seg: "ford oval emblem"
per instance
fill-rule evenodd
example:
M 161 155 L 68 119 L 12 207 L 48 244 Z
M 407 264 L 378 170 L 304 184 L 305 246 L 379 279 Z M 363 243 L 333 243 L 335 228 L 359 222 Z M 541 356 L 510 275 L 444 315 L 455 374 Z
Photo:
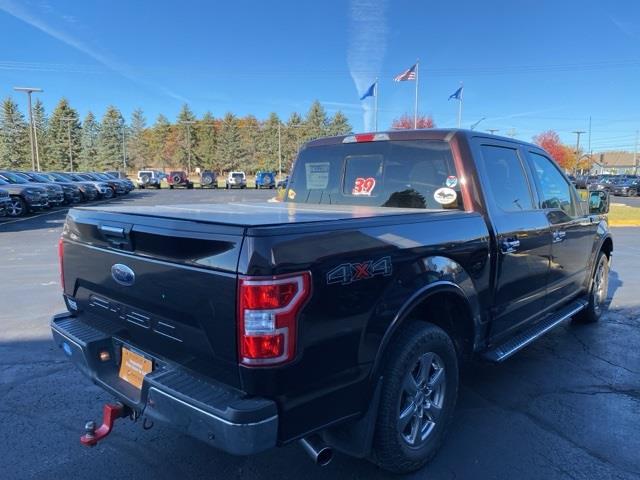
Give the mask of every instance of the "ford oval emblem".
M 126 286 L 132 286 L 135 281 L 135 274 L 133 270 L 129 267 L 123 264 L 114 264 L 111 268 L 111 276 L 118 284 Z

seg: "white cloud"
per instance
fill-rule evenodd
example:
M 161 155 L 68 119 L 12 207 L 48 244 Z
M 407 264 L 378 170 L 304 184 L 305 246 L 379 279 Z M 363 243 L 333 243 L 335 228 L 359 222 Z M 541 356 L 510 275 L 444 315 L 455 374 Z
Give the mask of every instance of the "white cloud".
M 382 66 L 387 47 L 388 28 L 386 18 L 386 0 L 351 0 L 349 14 L 349 41 L 347 61 L 351 76 L 359 98 L 374 81 Z M 368 131 L 373 129 L 373 98 L 368 98 L 361 102 L 364 113 L 364 130 Z
M 186 98 L 161 85 L 154 84 L 140 78 L 131 67 L 122 63 L 77 37 L 52 25 L 48 22 L 32 13 L 25 5 L 9 0 L 0 0 L 0 9 L 6 13 L 59 41 L 85 54 L 111 70 L 137 83 L 154 89 L 165 95 L 182 102 L 188 102 Z M 41 3 L 39 7 L 50 14 L 55 12 L 49 3 Z M 62 19 L 67 23 L 77 23 L 74 16 L 62 15 Z

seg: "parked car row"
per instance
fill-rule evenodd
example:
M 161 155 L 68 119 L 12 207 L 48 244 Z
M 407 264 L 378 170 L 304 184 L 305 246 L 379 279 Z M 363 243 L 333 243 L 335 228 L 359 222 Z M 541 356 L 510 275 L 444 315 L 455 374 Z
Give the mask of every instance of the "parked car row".
M 637 175 L 601 175 L 593 178 L 590 175 L 585 182 L 585 189 L 596 191 L 605 191 L 615 196 L 628 196 L 630 197 L 637 196 L 640 191 L 640 177 Z
M 120 178 L 111 172 L 53 172 L 9 171 L 0 171 L 0 215 L 15 217 L 20 217 L 32 212 L 56 207 L 101 199 L 109 199 L 119 195 L 125 195 L 135 188 L 134 183 L 125 178 Z
M 161 171 L 148 169 L 139 171 L 137 175 L 137 185 L 139 189 L 153 188 L 160 189 L 164 180 L 170 189 L 179 188 L 185 188 L 190 189 L 194 188 L 194 184 L 189 178 L 187 172 L 179 170 L 171 171 L 168 175 Z M 272 171 L 257 171 L 255 179 L 255 189 L 273 189 L 282 187 L 286 187 L 287 179 L 276 182 L 276 173 Z M 225 180 L 225 189 L 231 189 L 236 188 L 243 189 L 247 188 L 247 178 L 244 171 L 230 171 Z M 200 174 L 200 188 L 218 188 L 218 176 L 213 170 L 203 170 Z

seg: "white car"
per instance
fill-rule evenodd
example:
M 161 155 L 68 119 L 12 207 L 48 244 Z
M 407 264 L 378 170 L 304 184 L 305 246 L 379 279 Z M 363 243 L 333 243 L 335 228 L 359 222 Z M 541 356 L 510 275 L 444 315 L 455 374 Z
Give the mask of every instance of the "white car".
M 246 189 L 246 177 L 245 172 L 241 171 L 233 171 L 228 174 L 226 181 L 226 189 L 235 188 Z
M 164 173 L 154 170 L 143 170 L 138 172 L 137 178 L 138 188 L 143 189 L 153 187 L 157 189 L 161 189 L 161 182 L 164 176 Z

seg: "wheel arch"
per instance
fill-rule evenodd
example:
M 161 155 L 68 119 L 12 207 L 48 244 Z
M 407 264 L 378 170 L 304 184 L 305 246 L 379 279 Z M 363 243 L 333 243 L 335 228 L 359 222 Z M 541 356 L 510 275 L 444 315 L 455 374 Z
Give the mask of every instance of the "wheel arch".
M 456 262 L 446 257 L 429 257 L 421 261 L 427 268 L 433 280 L 426 283 L 412 294 L 402 305 L 385 331 L 376 354 L 371 372 L 371 378 L 377 378 L 385 352 L 402 326 L 411 321 L 427 321 L 438 326 L 447 332 L 452 338 L 460 355 L 465 356 L 470 354 L 475 350 L 481 329 L 481 311 L 477 294 L 470 277 L 464 269 Z M 438 308 L 444 306 L 445 315 L 440 314 Z

